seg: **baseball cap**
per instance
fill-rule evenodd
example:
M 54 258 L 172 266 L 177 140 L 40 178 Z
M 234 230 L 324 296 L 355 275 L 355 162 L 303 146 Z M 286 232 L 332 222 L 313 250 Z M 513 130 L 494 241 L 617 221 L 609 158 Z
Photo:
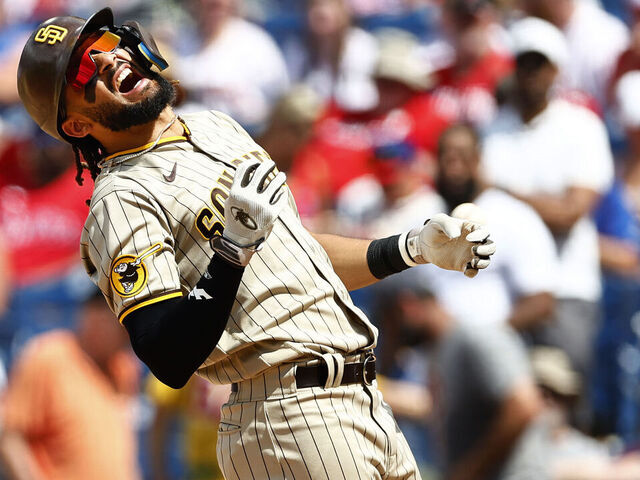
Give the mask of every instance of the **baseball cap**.
M 414 36 L 407 32 L 389 28 L 381 31 L 377 35 L 379 43 L 379 57 L 374 72 L 374 78 L 393 80 L 404 84 L 417 91 L 425 90 L 433 85 L 432 70 L 428 60 L 420 55 L 418 41 Z
M 515 56 L 528 52 L 536 52 L 542 54 L 552 63 L 559 68 L 566 64 L 569 56 L 568 49 L 565 39 L 561 31 L 551 23 L 536 17 L 527 17 L 514 23 L 510 29 L 513 52 Z
M 569 397 L 579 395 L 581 388 L 581 383 L 579 375 L 572 367 L 569 358 L 565 352 L 555 347 L 546 347 L 540 346 L 532 349 L 531 354 L 531 363 L 534 376 L 537 383 L 559 395 Z
M 619 119 L 623 127 L 636 129 L 640 127 L 640 71 L 636 70 L 625 73 L 619 80 L 615 87 L 615 98 L 617 105 Z

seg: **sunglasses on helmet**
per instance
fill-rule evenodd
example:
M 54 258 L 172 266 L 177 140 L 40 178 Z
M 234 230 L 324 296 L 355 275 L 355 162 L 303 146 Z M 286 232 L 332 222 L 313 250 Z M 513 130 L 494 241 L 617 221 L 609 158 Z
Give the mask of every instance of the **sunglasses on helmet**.
M 67 83 L 76 89 L 83 89 L 97 74 L 97 66 L 93 57 L 96 54 L 113 52 L 120 45 L 121 37 L 109 31 L 105 31 L 90 35 L 79 47 L 73 55 L 70 63 L 70 67 L 67 73 Z M 77 64 L 77 67 L 73 67 Z
M 108 30 L 101 30 L 91 34 L 81 42 L 72 56 L 67 73 L 67 81 L 73 88 L 81 89 L 89 83 L 97 74 L 97 67 L 93 58 L 95 54 L 114 52 L 118 47 L 127 49 L 143 67 L 149 69 L 154 66 L 161 71 L 167 68 L 168 64 L 159 52 L 154 40 L 137 22 L 127 21 L 120 27 L 112 27 Z

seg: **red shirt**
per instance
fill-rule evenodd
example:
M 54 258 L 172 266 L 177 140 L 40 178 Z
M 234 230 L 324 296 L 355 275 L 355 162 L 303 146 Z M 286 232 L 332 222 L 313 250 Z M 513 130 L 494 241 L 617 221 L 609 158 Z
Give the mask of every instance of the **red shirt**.
M 454 120 L 451 112 L 440 108 L 432 95 L 424 93 L 414 97 L 401 107 L 384 114 L 376 114 L 372 112 L 358 113 L 346 112 L 333 105 L 318 122 L 314 130 L 313 138 L 297 157 L 290 176 L 292 180 L 289 184 L 293 190 L 303 217 L 306 209 L 305 204 L 310 203 L 320 206 L 333 200 L 342 187 L 352 180 L 364 174 L 373 173 L 372 161 L 375 149 L 381 146 L 402 143 L 410 143 L 416 149 L 435 153 L 439 136 Z
M 511 73 L 514 67 L 513 59 L 500 53 L 490 51 L 465 71 L 458 70 L 455 64 L 436 72 L 436 82 L 438 86 L 434 92 L 439 101 L 455 111 L 458 119 L 478 124 L 491 120 L 495 111 L 495 91 L 501 80 Z
M 74 165 L 52 182 L 42 187 L 30 189 L 14 185 L 4 185 L 0 187 L 0 231 L 8 251 L 14 282 L 19 285 L 34 283 L 58 274 L 79 261 L 79 244 L 81 232 L 89 209 L 85 202 L 90 198 L 92 191 L 92 182 L 85 179 L 84 186 L 80 188 L 75 181 L 76 170 Z

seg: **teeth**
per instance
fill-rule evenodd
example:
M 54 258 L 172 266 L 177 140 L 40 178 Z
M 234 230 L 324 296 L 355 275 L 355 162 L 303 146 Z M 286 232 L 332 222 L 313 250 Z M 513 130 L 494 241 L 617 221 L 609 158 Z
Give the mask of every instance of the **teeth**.
M 116 86 L 119 90 L 121 84 L 128 75 L 132 73 L 131 69 L 127 67 L 125 67 L 116 80 Z

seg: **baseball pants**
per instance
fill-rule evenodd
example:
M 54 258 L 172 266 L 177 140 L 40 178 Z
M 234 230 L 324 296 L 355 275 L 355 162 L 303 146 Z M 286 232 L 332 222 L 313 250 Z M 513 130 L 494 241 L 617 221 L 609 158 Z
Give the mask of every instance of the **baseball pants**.
M 391 412 L 374 383 L 370 386 L 355 384 L 333 387 L 310 387 L 297 389 L 295 379 L 295 364 L 285 364 L 271 369 L 255 378 L 239 383 L 222 410 L 217 445 L 217 457 L 226 480 L 266 479 L 277 480 L 393 479 L 416 480 L 421 478 L 412 453 Z

